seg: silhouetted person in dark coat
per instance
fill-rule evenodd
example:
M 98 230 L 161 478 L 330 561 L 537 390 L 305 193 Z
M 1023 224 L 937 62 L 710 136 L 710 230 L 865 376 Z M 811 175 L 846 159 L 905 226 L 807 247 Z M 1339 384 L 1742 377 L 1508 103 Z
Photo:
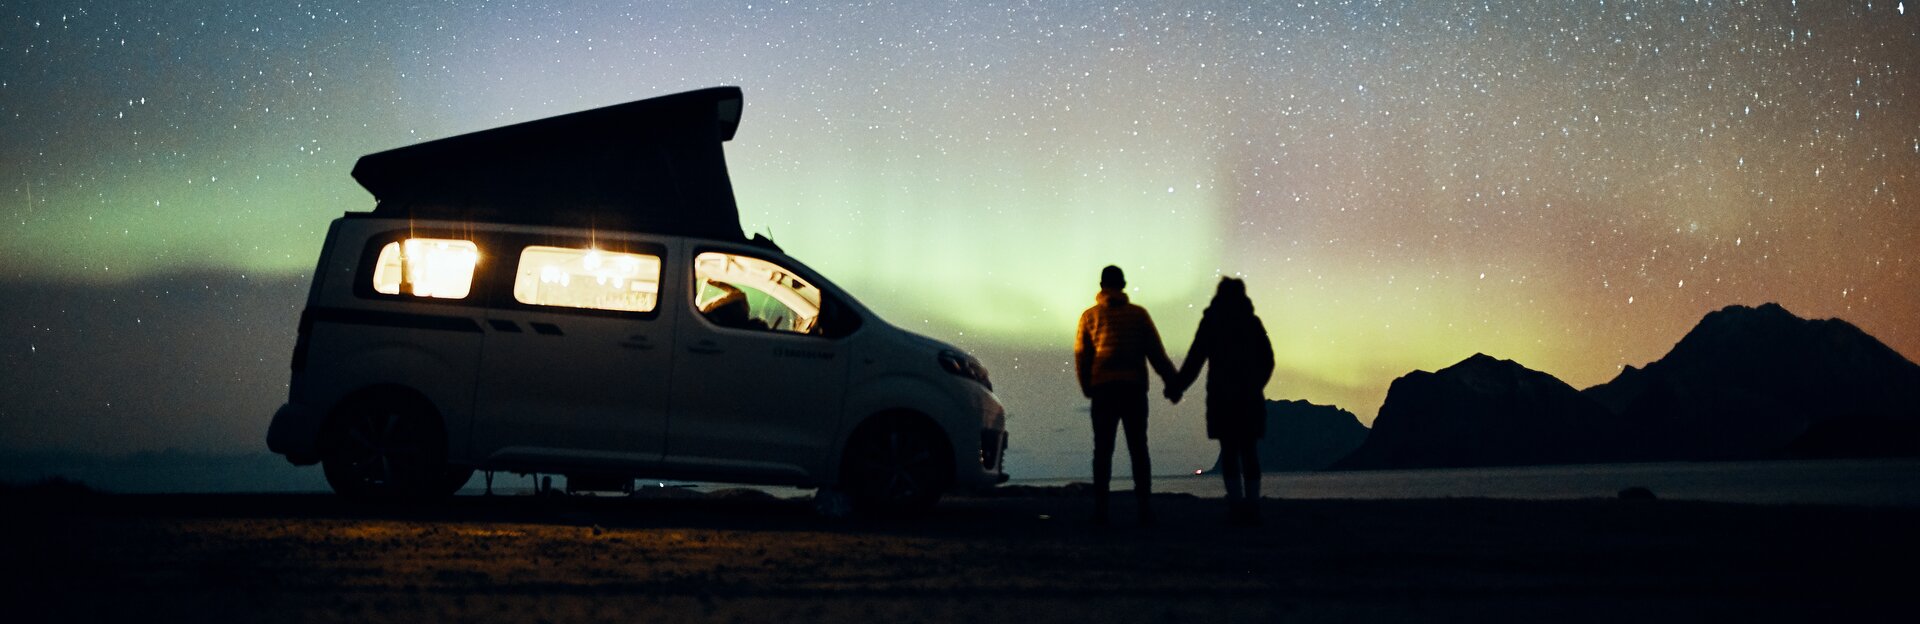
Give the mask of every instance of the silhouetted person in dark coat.
M 1182 393 L 1197 379 L 1201 366 L 1211 363 L 1207 381 L 1206 424 L 1208 437 L 1220 441 L 1220 460 L 1231 518 L 1235 524 L 1257 525 L 1261 472 L 1255 445 L 1265 432 L 1266 422 L 1264 388 L 1274 369 L 1273 351 L 1264 327 L 1245 292 L 1244 281 L 1223 277 L 1201 322 L 1192 345 L 1177 376 L 1166 387 L 1166 397 L 1177 403 Z
M 1084 312 L 1079 320 L 1075 345 L 1076 372 L 1083 394 L 1091 400 L 1091 417 L 1095 438 L 1093 469 L 1096 523 L 1106 523 L 1111 465 L 1117 426 L 1124 425 L 1142 525 L 1153 524 L 1150 502 L 1151 467 L 1146 436 L 1149 363 L 1165 382 L 1171 383 L 1176 372 L 1147 310 L 1131 303 L 1124 292 L 1125 278 L 1119 266 L 1106 266 L 1103 271 L 1095 305 Z

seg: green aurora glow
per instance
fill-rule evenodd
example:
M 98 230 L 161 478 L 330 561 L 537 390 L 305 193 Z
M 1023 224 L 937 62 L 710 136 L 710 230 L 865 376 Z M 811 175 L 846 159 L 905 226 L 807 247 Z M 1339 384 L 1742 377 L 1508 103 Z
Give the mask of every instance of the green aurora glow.
M 310 270 L 328 220 L 373 203 L 347 174 L 358 155 L 434 138 L 698 87 L 733 83 L 746 89 L 744 123 L 727 150 L 747 231 L 764 232 L 896 323 L 988 352 L 1015 411 L 1049 427 L 1074 423 L 1068 338 L 1104 264 L 1120 264 L 1179 358 L 1218 275 L 1245 275 L 1282 361 L 1269 396 L 1338 404 L 1370 420 L 1392 378 L 1482 352 L 1519 361 L 1583 387 L 1658 357 L 1709 309 L 1776 300 L 1802 316 L 1847 318 L 1911 357 L 1920 353 L 1920 212 L 1920 106 L 1914 106 L 1920 25 L 1903 4 L 1770 6 L 1612 3 L 1531 11 L 1525 3 L 1431 3 L 1403 11 L 1344 1 L 1253 8 L 1221 1 L 1171 11 L 1129 1 L 1106 7 L 980 7 L 960 2 L 885 7 L 679 2 L 623 7 L 309 8 L 212 3 L 83 7 L 31 2 L 0 17 L 1 259 L 12 279 L 103 284 L 189 270 L 300 276 Z

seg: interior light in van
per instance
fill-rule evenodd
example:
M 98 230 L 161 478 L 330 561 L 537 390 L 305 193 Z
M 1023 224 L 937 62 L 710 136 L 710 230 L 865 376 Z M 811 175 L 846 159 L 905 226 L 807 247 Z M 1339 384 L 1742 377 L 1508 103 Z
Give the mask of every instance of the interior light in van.
M 421 297 L 456 299 L 465 298 L 470 293 L 474 271 L 479 259 L 478 248 L 471 240 L 411 238 L 384 246 L 377 261 L 373 277 L 375 292 L 387 294 L 405 293 Z
M 514 284 L 515 300 L 526 304 L 627 311 L 650 311 L 656 306 L 661 263 L 658 257 L 644 254 L 608 251 L 593 248 L 581 249 L 530 245 L 522 251 Z

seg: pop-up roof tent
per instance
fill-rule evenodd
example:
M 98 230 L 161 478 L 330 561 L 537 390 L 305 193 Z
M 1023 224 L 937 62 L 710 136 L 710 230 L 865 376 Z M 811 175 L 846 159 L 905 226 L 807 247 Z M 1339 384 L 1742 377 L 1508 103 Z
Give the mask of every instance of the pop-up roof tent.
M 744 102 L 739 87 L 716 87 L 653 98 L 451 137 L 362 156 L 351 173 L 377 200 L 376 215 L 621 229 L 722 239 L 744 238 L 721 144 L 735 135 Z

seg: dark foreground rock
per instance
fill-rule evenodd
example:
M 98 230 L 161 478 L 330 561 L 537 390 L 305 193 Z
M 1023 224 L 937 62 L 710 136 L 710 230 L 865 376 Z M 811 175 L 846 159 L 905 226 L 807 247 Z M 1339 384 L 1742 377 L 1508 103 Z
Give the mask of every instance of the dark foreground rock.
M 1531 502 L 1472 499 L 1393 501 L 1264 501 L 1262 529 L 1225 528 L 1219 499 L 1159 498 L 1159 527 L 1139 529 L 1124 512 L 1106 529 L 1086 525 L 1087 498 L 1068 496 L 954 499 L 917 522 L 819 518 L 806 500 L 769 498 L 589 499 L 559 497 L 463 497 L 431 506 L 360 506 L 325 495 L 90 496 L 49 507 L 37 498 L 9 497 L 0 520 L 0 583 L 11 621 L 543 622 L 822 621 L 1024 622 L 1145 621 L 1842 621 L 1880 616 L 1910 604 L 1910 581 L 1887 571 L 1920 556 L 1920 510 L 1828 507 L 1771 507 L 1642 500 Z

